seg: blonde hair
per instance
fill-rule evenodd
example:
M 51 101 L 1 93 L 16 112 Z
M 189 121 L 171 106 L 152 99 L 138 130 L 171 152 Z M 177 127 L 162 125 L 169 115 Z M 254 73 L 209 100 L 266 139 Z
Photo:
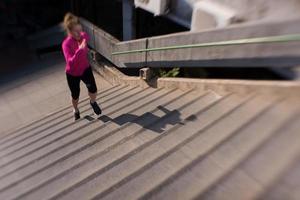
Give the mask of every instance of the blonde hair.
M 63 24 L 64 29 L 68 32 L 70 32 L 72 28 L 76 25 L 80 24 L 79 18 L 71 13 L 69 11 L 66 15 L 65 13 Z

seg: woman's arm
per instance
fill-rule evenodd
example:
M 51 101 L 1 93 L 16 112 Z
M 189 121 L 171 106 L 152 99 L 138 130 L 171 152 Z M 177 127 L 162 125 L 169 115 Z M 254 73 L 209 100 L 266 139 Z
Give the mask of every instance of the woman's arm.
M 66 61 L 69 66 L 73 66 L 74 63 L 78 62 L 78 58 L 79 60 L 81 56 L 81 54 L 86 53 L 87 53 L 87 49 L 86 45 L 82 45 L 84 46 L 82 48 L 78 48 L 75 52 L 66 44 L 63 44 L 63 51 L 65 58 Z M 85 42 L 84 40 L 83 42 Z
M 90 38 L 88 34 L 89 33 L 87 33 L 83 31 L 82 33 L 81 31 L 81 36 L 85 39 L 86 39 L 87 42 L 91 41 L 90 40 Z

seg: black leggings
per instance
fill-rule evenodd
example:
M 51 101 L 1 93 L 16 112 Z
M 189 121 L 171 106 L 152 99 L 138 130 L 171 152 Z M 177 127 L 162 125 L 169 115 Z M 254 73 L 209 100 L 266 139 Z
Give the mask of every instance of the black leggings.
M 72 98 L 76 101 L 79 97 L 80 93 L 80 81 L 82 80 L 85 84 L 90 94 L 91 93 L 95 93 L 97 92 L 97 88 L 95 80 L 91 67 L 88 67 L 84 72 L 82 76 L 73 76 L 69 74 L 66 73 L 66 74 L 68 85 L 70 89 Z

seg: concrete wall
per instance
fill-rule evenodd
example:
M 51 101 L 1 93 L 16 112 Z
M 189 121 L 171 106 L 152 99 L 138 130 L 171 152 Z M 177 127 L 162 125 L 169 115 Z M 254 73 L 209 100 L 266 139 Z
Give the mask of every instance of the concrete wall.
M 109 60 L 112 61 L 112 55 L 111 55 L 113 51 L 114 45 L 120 41 L 118 40 L 106 32 L 99 28 L 93 25 L 93 24 L 86 20 L 82 18 L 80 20 L 84 30 L 85 31 L 88 33 L 91 39 L 90 38 L 89 46 L 94 49 L 103 56 Z
M 112 55 L 113 52 L 118 52 L 182 45 L 197 44 L 253 38 L 275 36 L 300 33 L 300 26 L 295 26 L 300 23 L 300 19 L 274 23 L 265 23 L 232 27 L 227 28 L 201 32 L 187 32 L 123 42 L 120 42 L 99 28 L 95 27 L 89 22 L 82 20 L 85 30 L 96 39 L 91 39 L 90 45 L 99 53 L 119 67 L 131 67 L 140 68 L 145 66 L 150 67 L 243 67 L 279 67 L 277 68 L 296 66 L 300 64 L 300 42 L 273 43 L 253 44 L 249 44 L 222 46 L 216 46 L 179 49 L 144 52 L 132 53 L 133 54 Z
M 208 28 L 214 28 L 222 26 L 223 27 L 238 23 L 250 23 L 266 21 L 270 21 L 287 20 L 299 17 L 300 1 L 296 0 L 225 0 L 171 0 L 168 5 L 168 9 L 161 15 L 164 15 L 184 26 L 189 27 L 193 30 L 204 30 Z M 150 0 L 149 5 L 153 2 L 157 0 Z M 228 14 L 233 16 L 228 19 Z M 152 13 L 155 13 L 154 9 Z
M 137 68 L 141 67 L 146 66 L 146 52 L 143 52 L 139 53 L 131 54 L 117 55 L 113 56 L 113 60 L 112 58 L 113 63 L 114 63 L 120 67 L 137 67 Z M 145 49 L 147 46 L 147 40 L 149 39 L 139 39 L 141 40 L 136 40 L 128 42 L 121 42 L 115 45 L 114 52 L 127 51 L 135 49 Z
M 148 52 L 147 59 L 147 65 L 153 67 L 164 66 L 199 66 L 266 66 L 274 65 L 283 66 L 287 66 L 292 65 L 295 60 L 299 61 L 298 57 L 299 53 L 300 42 L 291 42 L 289 43 L 263 44 L 250 44 L 246 45 L 230 46 L 195 48 L 172 50 Z M 188 32 L 159 37 L 150 38 L 148 44 L 148 48 L 155 48 L 168 46 L 183 45 L 212 42 L 233 40 L 240 39 L 272 36 L 296 33 L 300 33 L 300 27 L 294 25 L 299 23 L 299 21 L 291 21 L 284 23 L 275 23 L 246 26 L 232 27 L 226 29 L 222 29 L 203 32 L 198 32 L 192 33 Z M 229 63 L 225 63 L 227 59 Z

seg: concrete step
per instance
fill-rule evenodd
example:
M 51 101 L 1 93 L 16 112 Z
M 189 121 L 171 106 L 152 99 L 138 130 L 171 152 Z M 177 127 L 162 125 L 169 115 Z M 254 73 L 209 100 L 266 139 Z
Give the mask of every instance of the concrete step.
M 11 155 L 7 157 L 2 158 L 1 163 L 0 170 L 0 177 L 20 167 L 28 164 L 33 160 L 39 159 L 43 157 L 44 154 L 49 154 L 57 149 L 57 142 L 60 146 L 60 148 L 74 140 L 75 141 L 85 137 L 89 134 L 85 133 L 93 128 L 94 129 L 103 126 L 105 122 L 97 119 L 91 122 L 82 120 L 77 123 L 71 122 L 72 123 L 80 126 L 75 128 L 66 121 L 62 124 L 67 124 L 65 130 L 57 132 L 60 135 L 56 135 L 57 131 L 54 125 L 53 127 L 46 130 L 47 132 L 50 130 L 50 137 L 56 137 L 51 140 L 43 138 L 44 139 L 36 143 L 37 147 L 35 149 L 33 144 L 27 147 L 30 149 L 27 151 L 23 150 Z M 125 97 L 120 96 L 110 101 L 110 103 L 108 106 L 104 106 L 104 111 L 107 115 L 116 116 L 126 113 L 130 107 L 130 106 L 134 105 L 133 102 L 144 102 L 145 99 L 155 93 L 161 92 L 157 90 L 149 88 L 143 91 L 139 88 L 135 88 L 136 92 L 133 93 L 127 92 Z M 79 123 L 84 123 L 81 127 Z M 45 152 L 42 155 L 41 152 Z
M 45 126 L 40 126 L 35 129 L 25 133 L 22 135 L 14 139 L 7 142 L 0 147 L 1 152 L 0 157 L 1 158 L 6 155 L 16 151 L 31 144 L 35 141 L 39 141 L 40 139 L 50 135 L 58 131 L 63 130 L 73 124 L 75 124 L 73 118 L 73 114 L 70 108 L 67 113 L 63 113 L 58 117 L 54 119 L 49 122 L 45 123 Z M 123 99 L 121 100 L 117 98 L 128 98 L 132 95 L 134 95 L 141 92 L 142 90 L 138 88 L 132 88 L 128 87 L 123 91 L 119 91 L 123 94 L 118 93 L 112 96 L 108 96 L 107 98 L 103 98 L 103 101 L 98 101 L 103 108 L 104 112 L 113 105 L 118 103 L 122 103 Z M 89 115 L 92 111 L 91 107 L 87 99 L 84 104 L 80 106 L 81 116 L 83 117 Z
M 66 160 L 69 155 L 74 155 L 74 152 L 78 151 L 79 148 L 83 152 L 78 152 L 75 160 L 76 162 L 79 155 L 81 159 L 85 157 L 82 155 L 88 156 L 92 155 L 94 151 L 98 152 L 99 148 L 103 148 L 102 140 L 103 138 L 113 134 L 111 130 L 114 130 L 113 133 L 118 133 L 120 136 L 125 137 L 122 131 L 122 127 L 129 128 L 135 124 L 129 123 L 132 122 L 138 124 L 139 121 L 146 117 L 143 113 L 143 109 L 151 110 L 151 109 L 155 108 L 153 113 L 154 114 L 159 113 L 159 110 L 155 107 L 158 105 L 169 107 L 176 103 L 177 101 L 181 101 L 187 97 L 184 97 L 192 91 L 183 93 L 179 91 L 169 91 L 160 94 L 156 99 L 151 102 L 141 106 L 141 108 L 135 110 L 131 115 L 136 117 L 131 117 L 128 122 L 121 127 L 118 124 L 117 126 L 113 123 L 118 123 L 117 120 L 121 118 L 118 117 L 106 123 L 106 126 L 102 126 L 100 130 L 98 125 L 96 128 L 98 129 L 80 140 L 69 145 L 65 145 L 60 151 L 56 152 L 44 157 L 40 160 L 34 163 L 34 168 L 30 165 L 24 167 L 20 169 L 22 172 L 22 176 L 20 176 L 20 171 L 18 170 L 11 173 L 5 174 L 5 178 L 1 180 L 6 186 L 12 183 L 16 180 L 20 181 L 21 179 L 25 179 L 26 176 L 30 176 L 30 174 L 42 169 L 49 167 L 53 165 L 60 160 Z M 88 149 L 84 150 L 82 147 L 87 146 Z M 123 116 L 127 116 L 130 114 L 120 115 Z M 94 129 L 90 128 L 89 132 Z M 99 143 L 95 142 L 99 139 Z M 106 145 L 109 143 L 105 142 L 104 144 Z M 101 131 L 101 134 L 98 132 Z M 159 119 L 155 119 L 156 121 Z
M 217 147 L 223 140 L 227 140 L 241 127 L 248 123 L 252 119 L 258 116 L 262 110 L 266 109 L 273 102 L 271 101 L 266 102 L 257 97 L 246 102 L 237 109 L 227 115 L 226 118 L 221 119 L 212 126 L 202 131 L 201 136 L 195 138 L 191 141 L 169 155 L 164 159 L 155 164 L 139 174 L 118 188 L 114 187 L 114 192 L 105 197 L 105 199 L 117 199 L 122 197 L 122 199 L 136 199 L 151 191 L 153 188 L 160 187 L 165 181 L 174 176 L 193 161 L 199 157 L 205 157 L 205 155 L 209 154 L 211 150 Z M 192 126 L 185 126 L 186 129 L 190 129 Z M 103 197 L 104 193 L 99 196 Z M 198 121 L 196 122 L 200 123 L 202 122 Z M 131 192 L 125 192 L 126 190 Z
M 264 190 L 272 185 L 276 179 L 278 177 L 291 166 L 300 155 L 299 127 L 300 117 L 299 108 L 297 113 L 298 117 L 293 116 L 293 120 L 290 119 L 287 123 L 275 131 L 273 137 L 262 145 L 257 147 L 248 157 L 239 163 L 227 174 L 218 181 L 218 183 L 208 189 L 205 193 L 198 195 L 199 198 L 210 199 L 228 199 L 246 199 L 244 200 L 257 199 L 262 194 Z
M 57 160 L 62 160 L 66 159 L 70 156 L 74 155 L 87 148 L 91 147 L 97 140 L 101 141 L 106 135 L 109 136 L 109 134 L 105 134 L 102 130 L 107 127 L 109 131 L 115 126 L 115 129 L 120 127 L 120 125 L 116 125 L 111 121 L 103 125 L 95 122 L 95 126 L 89 126 L 85 129 L 80 129 L 77 134 L 73 134 L 69 137 L 63 138 L 55 145 L 59 145 L 56 151 L 51 152 L 51 154 L 47 154 L 38 161 L 34 163 L 35 168 L 34 169 L 30 166 L 18 166 L 22 171 L 22 175 L 28 175 L 31 171 L 35 172 L 44 168 L 48 165 L 54 165 Z M 163 91 L 154 94 L 152 93 L 152 97 L 148 97 L 149 99 L 141 104 L 139 111 L 148 106 L 152 106 L 153 107 L 159 105 L 158 99 L 163 99 L 167 100 L 174 95 L 174 91 Z M 15 177 L 19 179 L 23 177 L 19 177 L 19 171 L 13 171 L 12 175 L 16 175 Z M 12 176 L 7 177 L 6 173 L 5 178 L 11 181 L 5 182 L 7 181 L 1 181 L 4 183 L 12 182 Z M 136 101 L 137 106 L 138 105 L 139 101 Z M 98 134 L 100 130 L 102 134 Z M 55 163 L 51 163 L 52 160 Z M 26 171 L 27 168 L 30 171 Z M 152 100 L 156 98 L 156 100 Z
M 47 185 L 47 191 L 51 194 L 52 189 L 55 191 L 55 187 L 60 184 L 55 183 L 61 181 L 62 175 L 70 177 L 67 180 L 74 181 L 79 178 L 85 173 L 90 172 L 91 169 L 104 164 L 103 159 L 99 159 L 102 157 L 106 158 L 105 163 L 108 164 L 121 156 L 115 153 L 115 156 L 107 155 L 108 149 L 111 150 L 113 147 L 118 148 L 118 153 L 123 155 L 127 152 L 131 150 L 137 146 L 129 145 L 127 141 L 122 147 L 121 153 L 119 146 L 127 140 L 131 139 L 131 137 L 137 137 L 134 135 L 141 134 L 147 131 L 147 129 L 140 126 L 133 123 L 121 129 L 118 132 L 114 131 L 116 134 L 99 143 L 99 144 L 92 149 L 88 149 L 89 151 L 80 153 L 75 157 L 81 157 L 85 156 L 88 159 L 76 165 L 72 168 L 52 178 L 52 182 L 48 184 L 54 185 L 50 190 Z M 187 100 L 187 98 L 177 96 L 176 100 L 172 103 L 170 108 L 176 105 L 184 104 L 181 109 L 178 108 L 181 112 L 183 116 L 190 115 L 188 114 L 193 112 L 193 106 L 196 103 L 192 101 L 190 96 Z M 148 126 L 152 126 L 158 123 L 163 118 L 148 118 L 144 115 L 138 119 L 140 121 L 146 120 L 149 125 Z M 153 110 L 153 114 L 167 116 L 165 120 L 169 118 L 173 119 L 175 114 L 177 118 L 178 117 L 176 113 L 172 112 L 167 114 L 154 107 L 155 113 Z M 192 99 L 193 100 L 199 102 L 200 98 L 205 104 L 205 98 L 207 102 L 210 98 L 211 100 L 216 99 L 215 95 L 201 95 L 200 97 Z M 66 169 L 68 169 L 70 164 L 74 163 L 76 158 L 73 158 L 73 162 L 71 159 L 66 160 Z M 98 150 L 98 153 L 93 156 L 94 157 L 89 158 L 88 157 L 92 152 Z M 77 171 L 76 174 L 81 175 L 80 177 L 73 176 L 73 170 Z M 159 133 L 154 134 L 152 133 L 153 138 Z M 49 171 L 45 176 L 45 177 L 49 177 Z M 51 174 L 56 170 L 52 169 L 50 173 Z M 43 188 L 39 188 L 39 191 L 44 189 Z M 148 127 L 147 124 L 142 125 Z M 127 135 L 127 139 L 123 137 Z M 62 167 L 62 163 L 58 166 Z M 26 198 L 23 195 L 22 198 Z M 106 160 L 109 158 L 111 160 Z M 188 111 L 189 113 L 185 113 Z
M 289 121 L 295 112 L 292 110 L 287 110 L 287 102 L 285 101 L 277 105 L 274 103 L 257 113 L 259 115 L 250 120 L 244 125 L 233 133 L 231 137 L 221 143 L 208 154 L 199 157 L 184 168 L 174 176 L 168 179 L 162 184 L 157 186 L 143 195 L 144 199 L 182 199 L 183 197 L 189 199 L 197 198 L 210 199 L 199 195 L 202 195 L 216 184 L 218 185 L 220 180 L 228 173 L 237 169 L 236 165 L 240 163 L 243 159 L 247 159 L 249 155 L 259 147 L 264 145 L 266 141 L 273 137 L 274 132 L 284 124 Z M 265 126 L 271 117 L 274 121 L 274 126 Z M 196 144 L 190 146 L 195 149 L 196 149 L 204 145 Z M 238 188 L 239 183 L 240 185 L 247 186 L 238 181 L 233 185 Z M 185 155 L 192 155 L 192 151 L 185 151 Z M 231 197 L 228 193 L 225 196 L 217 196 L 223 200 L 226 196 Z M 243 191 L 235 189 L 236 193 L 245 194 Z M 282 110 L 291 111 L 293 112 L 282 113 Z M 269 100 L 264 98 L 265 102 L 269 102 Z M 260 105 L 260 103 L 256 101 L 256 105 Z M 205 143 L 210 144 L 209 140 Z M 214 132 L 218 134 L 221 132 Z M 162 191 L 161 188 L 165 188 Z
M 278 200 L 282 199 L 291 200 L 296 200 L 300 199 L 300 192 L 299 194 L 300 188 L 300 156 L 291 164 L 292 165 L 284 170 L 284 171 L 277 180 L 263 191 L 263 193 L 258 196 L 257 199 L 261 200 L 265 199 L 266 200 Z
M 64 70 L 64 61 L 61 54 L 55 54 L 53 55 L 49 55 L 42 60 L 32 63 L 24 64 L 20 72 L 18 71 L 15 78 L 8 76 L 7 79 L 0 89 L 1 90 L 0 107 L 1 110 L 0 117 L 1 124 L 0 129 L 0 137 L 3 138 L 10 137 L 11 133 L 22 130 L 31 124 L 45 117 L 54 111 L 71 106 L 70 97 L 70 92 L 66 82 Z M 95 74 L 95 78 L 99 92 L 104 91 L 112 86 L 101 77 Z M 80 99 L 88 97 L 88 93 L 83 82 L 81 85 L 82 90 L 81 91 Z M 24 76 L 19 76 L 25 73 Z
M 94 173 L 84 178 L 79 182 L 65 189 L 55 197 L 66 199 L 72 198 L 73 195 L 80 195 L 79 198 L 86 199 L 98 194 L 102 191 L 103 192 L 107 191 L 116 186 L 120 182 L 122 182 L 131 176 L 136 172 L 143 169 L 149 164 L 165 157 L 166 153 L 173 150 L 176 146 L 193 137 L 193 132 L 195 129 L 191 128 L 187 129 L 190 131 L 182 131 L 181 128 L 187 126 L 190 121 L 193 117 L 190 116 L 185 119 L 184 126 L 182 123 L 177 125 L 160 135 L 156 138 L 144 144 L 137 149 L 132 151 L 122 158 L 110 164 L 110 166 L 103 169 L 100 169 Z M 230 97 L 218 101 L 205 108 L 194 109 L 194 114 L 198 115 L 205 114 L 206 116 L 206 123 L 213 122 L 221 115 L 228 112 L 235 107 L 242 98 L 238 97 Z M 205 126 L 205 122 L 201 125 L 197 124 L 197 130 L 201 129 L 201 126 Z M 85 191 L 83 195 L 79 193 Z M 120 171 L 121 167 L 123 170 Z
M 45 117 L 18 129 L 12 132 L 8 133 L 0 139 L 0 149 L 5 143 L 5 145 L 12 140 L 14 140 L 18 137 L 26 135 L 32 133 L 30 132 L 38 129 L 38 128 L 42 129 L 44 127 L 48 125 L 49 127 L 49 123 L 56 119 L 60 119 L 67 114 L 71 115 L 70 114 L 71 106 L 69 106 L 65 108 L 52 113 Z M 115 86 L 108 90 L 107 90 L 103 92 L 99 92 L 100 98 L 98 96 L 98 99 L 109 97 L 109 95 L 111 95 L 114 93 L 127 86 Z M 87 103 L 87 98 L 86 98 L 79 103 L 80 106 L 88 104 Z
M 74 123 L 70 106 L 63 108 L 0 139 L 0 199 L 145 199 L 241 199 L 272 198 L 271 192 L 278 188 L 291 191 L 291 188 L 283 188 L 283 181 L 295 182 L 290 171 L 297 174 L 297 164 L 300 159 L 300 145 L 297 139 L 300 119 L 300 106 L 297 99 L 291 96 L 273 95 L 255 92 L 246 94 L 230 93 L 225 91 L 220 95 L 210 90 L 189 90 L 144 88 L 120 85 L 99 92 L 99 101 L 104 113 L 99 117 L 92 114 L 88 99 L 84 99 L 80 104 L 82 118 Z M 297 196 L 293 190 L 293 197 Z

